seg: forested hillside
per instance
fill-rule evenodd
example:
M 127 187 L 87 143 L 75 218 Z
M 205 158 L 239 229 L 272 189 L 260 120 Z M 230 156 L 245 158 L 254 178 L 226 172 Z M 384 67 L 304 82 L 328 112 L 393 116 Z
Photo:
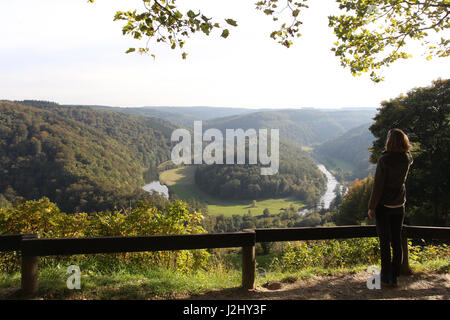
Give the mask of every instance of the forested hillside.
M 37 199 L 46 195 L 66 212 L 104 210 L 127 205 L 131 201 L 147 195 L 140 189 L 146 181 L 157 176 L 156 165 L 170 158 L 170 131 L 160 119 L 142 119 L 118 113 L 95 111 L 85 108 L 69 108 L 43 102 L 35 102 L 36 107 L 7 102 L 0 102 L 0 193 L 2 198 L 10 202 L 26 199 Z M 34 104 L 28 100 L 26 104 Z
M 338 178 L 342 180 L 351 181 L 355 179 L 362 179 L 366 177 L 374 171 L 374 165 L 369 162 L 370 153 L 369 149 L 375 139 L 369 129 L 371 122 L 349 130 L 342 134 L 319 145 L 314 148 L 314 155 L 319 161 L 327 166 L 334 174 Z
M 210 118 L 214 115 L 206 112 L 213 108 L 176 108 L 172 110 L 165 108 L 121 108 L 121 113 L 110 107 L 66 106 L 46 101 L 27 100 L 17 103 L 1 102 L 0 125 L 2 160 L 0 178 L 0 201 L 4 203 L 48 197 L 66 212 L 107 210 L 116 207 L 125 207 L 147 196 L 140 188 L 147 182 L 158 179 L 157 165 L 170 159 L 171 148 L 170 135 L 176 128 L 183 127 L 179 122 L 186 122 L 186 127 L 191 127 L 193 120 Z M 346 128 L 367 119 L 371 114 L 370 110 L 341 110 L 327 111 L 311 109 L 251 112 L 247 109 L 220 108 L 217 115 L 239 113 L 233 116 L 204 121 L 204 130 L 213 125 L 219 129 L 234 128 L 280 128 L 280 166 L 278 175 L 261 176 L 259 165 L 203 165 L 196 172 L 196 183 L 203 191 L 223 199 L 259 199 L 291 196 L 312 205 L 318 201 L 325 188 L 326 180 L 307 153 L 301 150 L 300 145 L 316 143 L 338 134 Z M 150 117 L 151 113 L 161 117 Z M 191 113 L 182 114 L 185 109 Z
M 192 127 L 194 121 L 201 120 L 206 120 L 215 118 L 254 112 L 254 110 L 246 108 L 236 108 L 214 107 L 136 107 L 132 108 L 97 106 L 91 106 L 95 109 L 112 111 L 146 117 L 155 117 L 168 120 L 174 123 L 189 127 Z
M 142 117 L 160 118 L 192 129 L 194 121 L 203 120 L 203 128 L 216 128 L 221 130 L 237 128 L 248 129 L 269 128 L 280 129 L 280 138 L 300 145 L 306 145 L 323 142 L 337 136 L 354 127 L 370 122 L 377 111 L 371 108 L 326 110 L 322 109 L 286 109 L 282 110 L 237 108 L 203 107 L 152 107 L 122 108 L 102 106 L 91 106 L 95 109 L 112 111 L 135 115 Z
M 260 165 L 202 165 L 196 171 L 195 180 L 202 190 L 210 194 L 226 199 L 252 199 L 269 198 L 285 196 L 293 196 L 309 204 L 319 200 L 320 196 L 325 190 L 326 178 L 307 153 L 303 151 L 298 147 L 291 144 L 280 142 L 280 165 L 278 174 L 272 175 L 260 175 Z
M 214 119 L 204 123 L 204 127 L 211 128 L 217 128 L 221 130 L 228 128 L 272 128 L 280 130 L 280 138 L 302 146 L 323 142 L 339 135 L 351 128 L 369 122 L 375 113 L 375 109 L 347 110 L 337 110 L 329 111 L 314 109 L 285 109 L 287 110 L 257 112 L 246 114 Z
M 107 111 L 94 110 L 90 107 L 84 106 L 63 106 L 50 102 L 31 100 L 25 100 L 20 103 L 51 111 L 63 117 L 78 121 L 99 130 L 104 134 L 116 140 L 128 148 L 132 150 L 134 159 L 142 162 L 144 167 L 148 169 L 148 177 L 144 178 L 147 181 L 158 178 L 155 165 L 167 160 L 170 154 L 170 138 L 172 131 L 180 127 L 170 122 L 160 118 L 144 117 L 138 117 L 130 115 L 126 115 L 116 112 L 112 108 Z

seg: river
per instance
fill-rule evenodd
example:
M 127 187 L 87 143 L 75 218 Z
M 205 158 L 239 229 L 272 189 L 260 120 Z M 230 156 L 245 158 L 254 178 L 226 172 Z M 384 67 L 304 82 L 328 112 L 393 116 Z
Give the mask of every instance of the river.
M 322 196 L 320 199 L 320 204 L 324 203 L 323 204 L 323 209 L 327 209 L 329 208 L 332 201 L 335 197 L 335 195 L 334 191 L 337 185 L 339 184 L 334 176 L 327 170 L 325 166 L 321 164 L 317 164 L 320 171 L 324 173 L 326 175 L 327 179 L 327 187 L 326 192 Z
M 335 195 L 334 191 L 337 185 L 341 185 L 340 184 L 336 179 L 326 168 L 323 164 L 317 163 L 316 163 L 318 167 L 319 170 L 324 173 L 327 179 L 326 191 L 325 192 L 321 197 L 319 203 L 319 208 L 317 209 L 329 209 L 331 203 L 335 197 Z M 298 212 L 301 216 L 307 213 L 311 210 L 310 208 L 306 208 L 301 210 Z
M 323 164 L 317 163 L 318 169 L 326 175 L 327 181 L 327 186 L 325 193 L 321 197 L 319 203 L 319 209 L 328 209 L 332 201 L 335 197 L 334 191 L 337 185 L 339 185 L 336 179 L 326 168 Z M 151 193 L 153 192 L 157 192 L 163 195 L 167 198 L 169 198 L 169 193 L 167 185 L 163 185 L 157 180 L 143 186 L 143 190 Z M 299 211 L 299 214 L 302 215 L 310 211 L 310 208 L 306 208 Z

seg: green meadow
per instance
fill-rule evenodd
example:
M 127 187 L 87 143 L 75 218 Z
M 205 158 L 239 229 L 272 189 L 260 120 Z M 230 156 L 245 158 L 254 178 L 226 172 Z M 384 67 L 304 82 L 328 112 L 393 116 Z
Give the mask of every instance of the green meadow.
M 181 200 L 197 199 L 207 204 L 209 214 L 216 215 L 222 214 L 226 216 L 231 216 L 235 214 L 242 215 L 250 213 L 253 215 L 262 215 L 265 208 L 267 208 L 271 214 L 279 213 L 281 209 L 291 207 L 300 208 L 305 205 L 300 201 L 291 197 L 264 199 L 256 200 L 255 204 L 252 200 L 224 200 L 210 195 L 201 190 L 195 183 L 194 176 L 195 170 L 195 166 L 186 166 L 161 172 L 159 178 L 161 183 L 167 185 L 171 192 L 175 193 Z

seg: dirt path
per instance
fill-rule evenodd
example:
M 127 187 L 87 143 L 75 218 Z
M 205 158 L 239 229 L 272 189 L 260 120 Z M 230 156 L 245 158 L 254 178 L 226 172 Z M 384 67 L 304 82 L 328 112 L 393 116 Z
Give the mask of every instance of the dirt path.
M 366 272 L 360 272 L 358 273 L 349 273 L 337 276 L 321 276 L 306 280 L 298 280 L 292 283 L 283 283 L 279 282 L 271 283 L 264 287 L 259 287 L 252 291 L 246 292 L 238 288 L 228 289 L 208 292 L 201 295 L 191 296 L 187 299 L 209 300 L 210 299 L 219 300 L 238 299 L 275 300 L 279 299 L 284 300 L 305 300 L 309 299 L 322 300 L 326 300 L 330 299 L 337 300 L 361 299 L 365 300 L 372 299 L 391 299 L 450 300 L 450 274 L 437 273 L 433 272 L 420 273 L 410 276 L 399 278 L 399 283 L 397 288 L 386 288 L 370 290 L 367 288 L 366 281 L 370 278 L 370 274 Z
M 263 286 L 250 291 L 245 291 L 240 288 L 232 288 L 220 290 L 209 291 L 199 295 L 187 296 L 183 295 L 176 298 L 186 300 L 239 300 L 241 299 L 252 300 L 355 300 L 359 299 L 366 300 L 372 299 L 433 300 L 450 300 L 450 274 L 433 272 L 429 271 L 406 277 L 400 277 L 398 288 L 384 288 L 377 290 L 369 290 L 366 285 L 366 281 L 372 275 L 364 271 L 356 273 L 348 273 L 340 275 L 330 276 L 319 276 L 305 280 L 294 280 L 290 281 L 269 283 Z M 0 291 L 0 300 L 7 299 L 17 299 L 19 296 L 19 288 L 2 288 Z

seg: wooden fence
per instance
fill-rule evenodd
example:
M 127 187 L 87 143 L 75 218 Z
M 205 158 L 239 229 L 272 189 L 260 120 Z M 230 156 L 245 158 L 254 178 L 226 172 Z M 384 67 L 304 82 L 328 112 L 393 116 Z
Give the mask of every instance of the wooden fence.
M 336 226 L 334 227 L 288 228 L 247 229 L 240 232 L 213 234 L 201 234 L 150 236 L 78 238 L 39 238 L 34 234 L 0 235 L 0 251 L 21 251 L 22 257 L 22 267 L 21 271 L 22 277 L 21 287 L 23 295 L 27 297 L 35 295 L 38 290 L 38 281 L 39 277 L 38 266 L 40 256 L 108 253 L 153 251 L 242 247 L 242 288 L 247 289 L 253 289 L 255 285 L 256 260 L 255 247 L 256 243 L 265 242 L 335 239 L 370 237 L 377 237 L 375 226 Z M 404 254 L 402 266 L 402 274 L 410 274 L 408 258 L 407 243 L 409 238 L 435 239 L 450 239 L 450 227 L 423 227 L 404 225 L 403 230 L 403 238 L 402 243 Z

